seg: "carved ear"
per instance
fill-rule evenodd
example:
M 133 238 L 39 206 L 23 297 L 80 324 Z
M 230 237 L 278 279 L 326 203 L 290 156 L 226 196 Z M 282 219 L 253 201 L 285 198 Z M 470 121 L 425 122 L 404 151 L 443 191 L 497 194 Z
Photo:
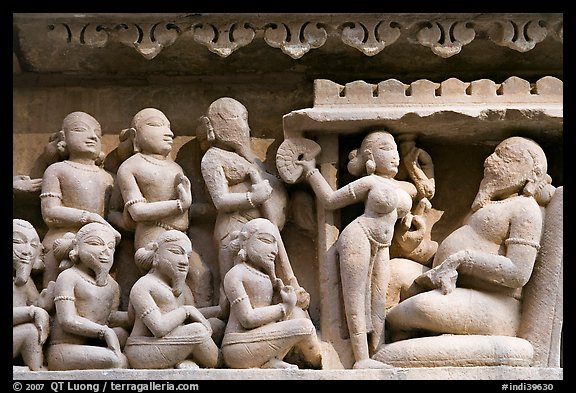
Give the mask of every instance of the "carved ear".
M 134 152 L 140 152 L 139 144 L 138 144 L 136 136 L 136 130 L 134 127 L 130 127 L 130 128 L 122 130 L 121 135 L 125 136 L 125 140 L 129 137 L 131 137 L 133 149 Z
M 523 189 L 523 194 L 527 196 L 534 196 L 536 192 L 536 190 L 538 186 L 534 180 L 532 179 L 528 179 Z
M 209 118 L 207 117 L 205 117 L 207 133 L 207 140 L 211 142 L 215 140 L 216 139 L 214 129 Z
M 64 130 L 61 130 L 54 134 L 55 136 L 54 140 L 58 141 L 56 145 L 56 146 L 58 153 L 61 157 L 65 157 L 67 153 L 66 143 Z
M 376 164 L 373 155 L 372 151 L 371 151 L 367 149 L 363 151 L 366 157 L 366 163 L 365 161 L 366 170 L 368 174 L 372 174 L 375 172 L 376 168 Z
M 120 131 L 119 138 L 120 142 L 123 142 L 129 139 L 134 139 L 136 132 L 135 128 L 131 127 L 130 128 L 124 129 Z
M 352 150 L 349 154 L 348 159 L 351 160 L 355 159 L 357 157 L 358 153 L 358 149 L 356 149 Z

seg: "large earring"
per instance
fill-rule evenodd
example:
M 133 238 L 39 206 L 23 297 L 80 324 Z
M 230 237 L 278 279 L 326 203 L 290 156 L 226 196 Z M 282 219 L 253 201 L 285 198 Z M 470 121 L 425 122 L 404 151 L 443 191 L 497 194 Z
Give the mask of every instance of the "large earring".
M 239 258 L 243 263 L 246 259 L 246 253 L 245 248 L 244 250 L 243 248 L 238 251 L 238 256 Z
M 202 115 L 201 120 L 203 123 L 205 130 L 207 139 L 209 142 L 213 142 L 216 138 L 215 134 L 214 129 L 208 116 L 203 116 Z
M 369 175 L 374 174 L 376 169 L 376 164 L 373 158 L 369 158 L 366 162 L 366 170 Z

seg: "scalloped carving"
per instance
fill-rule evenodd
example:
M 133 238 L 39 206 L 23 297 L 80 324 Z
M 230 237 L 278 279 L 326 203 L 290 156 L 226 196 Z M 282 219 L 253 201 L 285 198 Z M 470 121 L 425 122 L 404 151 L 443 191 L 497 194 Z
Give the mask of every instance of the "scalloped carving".
M 265 27 L 264 36 L 265 42 L 272 47 L 279 48 L 286 54 L 295 59 L 299 59 L 310 50 L 321 47 L 326 42 L 327 36 L 326 30 L 320 23 L 304 22 L 293 22 L 291 23 L 270 23 Z
M 315 84 L 315 94 L 314 107 L 327 106 L 364 106 L 390 104 L 447 104 L 460 103 L 481 104 L 515 102 L 531 102 L 535 103 L 554 102 L 561 102 L 563 93 L 563 82 L 556 78 L 549 76 L 540 79 L 534 84 L 517 77 L 511 77 L 499 84 L 487 79 L 483 79 L 470 82 L 463 82 L 456 78 L 450 78 L 440 83 L 436 83 L 425 79 L 418 80 L 407 85 L 395 79 L 390 79 L 376 84 L 369 84 L 363 81 L 356 81 L 341 85 L 326 79 L 316 79 Z
M 379 53 L 386 47 L 392 44 L 400 37 L 401 33 L 399 24 L 395 22 L 384 20 L 385 21 L 349 22 L 342 25 L 341 39 L 345 44 L 357 49 L 368 56 L 373 56 Z
M 526 52 L 534 48 L 536 44 L 542 41 L 546 38 L 548 32 L 547 28 L 540 25 L 541 20 L 503 20 L 495 22 L 489 32 L 489 38 L 498 45 L 508 47 L 519 52 Z
M 474 39 L 476 34 L 472 22 L 454 21 L 445 20 L 446 21 L 427 22 L 425 26 L 417 33 L 418 42 L 424 46 L 430 47 L 433 53 L 443 58 L 447 58 L 460 53 L 463 46 L 469 43 Z
M 271 20 L 267 14 L 247 14 L 240 20 L 235 17 L 220 17 L 207 14 L 192 19 L 182 18 L 176 22 L 161 20 L 143 23 L 135 18 L 126 17 L 126 24 L 100 19 L 90 22 L 78 22 L 71 16 L 69 22 L 64 19 L 47 26 L 52 39 L 74 45 L 84 45 L 96 48 L 104 47 L 111 42 L 120 42 L 135 49 L 147 59 L 153 59 L 165 48 L 173 44 L 183 32 L 190 31 L 193 39 L 221 57 L 226 57 L 260 37 L 271 47 L 281 49 L 283 53 L 295 59 L 299 59 L 311 50 L 322 47 L 329 39 L 337 40 L 360 51 L 367 56 L 375 56 L 391 45 L 402 39 L 403 44 L 422 45 L 430 48 L 432 53 L 443 58 L 448 58 L 461 52 L 464 46 L 476 39 L 489 40 L 500 46 L 504 46 L 520 52 L 527 52 L 548 36 L 563 43 L 563 22 L 561 14 L 539 14 L 537 19 L 522 14 L 508 15 L 507 19 L 490 17 L 475 17 L 469 20 L 465 16 L 444 18 L 439 15 L 433 19 L 425 14 L 413 16 L 401 14 L 345 15 L 316 16 L 312 22 L 309 15 L 289 15 Z
M 242 24 L 232 23 L 221 26 L 216 26 L 209 23 L 205 23 L 194 26 L 194 40 L 199 43 L 206 46 L 212 52 L 224 58 L 228 56 L 238 49 L 251 43 L 255 35 L 255 30 L 246 23 Z
M 71 24 L 57 23 L 59 24 L 48 25 L 49 33 L 53 39 L 64 39 L 69 43 L 85 45 L 91 47 L 98 48 L 106 46 L 109 40 L 109 35 L 105 26 L 98 24 Z
M 174 24 L 165 22 L 157 23 L 121 24 L 116 27 L 119 31 L 119 41 L 125 45 L 132 47 L 145 58 L 149 60 L 155 58 L 164 48 L 173 44 L 179 36 L 180 28 Z

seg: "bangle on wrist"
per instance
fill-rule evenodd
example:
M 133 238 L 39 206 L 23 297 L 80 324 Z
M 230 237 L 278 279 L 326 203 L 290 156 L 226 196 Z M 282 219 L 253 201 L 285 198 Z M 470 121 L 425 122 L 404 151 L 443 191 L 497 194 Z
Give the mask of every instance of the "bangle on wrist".
M 307 179 L 311 176 L 317 172 L 319 173 L 319 170 L 316 168 L 314 168 L 314 169 L 310 171 L 305 174 L 305 179 Z
M 32 319 L 33 321 L 35 313 L 34 310 L 34 306 L 29 306 L 28 314 L 31 320 Z
M 250 205 L 251 207 L 255 208 L 256 206 L 253 202 L 251 198 L 250 192 L 246 192 L 245 195 L 246 199 Z
M 89 219 L 89 212 L 85 210 L 83 210 L 80 217 L 80 223 L 83 225 L 87 224 Z
M 184 212 L 184 210 L 180 199 L 177 199 L 176 201 L 176 205 L 179 212 L 182 213 Z
M 282 318 L 285 318 L 287 313 L 286 314 L 286 309 L 283 303 L 279 303 Z
M 107 330 L 107 326 L 103 326 L 98 332 L 98 338 L 101 340 L 103 340 L 105 336 Z

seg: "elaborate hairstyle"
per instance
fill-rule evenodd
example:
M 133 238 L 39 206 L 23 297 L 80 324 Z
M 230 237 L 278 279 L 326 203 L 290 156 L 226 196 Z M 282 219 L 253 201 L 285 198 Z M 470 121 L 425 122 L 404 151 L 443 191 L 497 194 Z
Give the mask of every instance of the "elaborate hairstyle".
M 149 271 L 154 265 L 156 252 L 161 244 L 169 242 L 173 242 L 181 240 L 185 240 L 189 247 L 188 253 L 192 253 L 192 248 L 191 241 L 185 233 L 177 230 L 169 230 L 160 234 L 155 241 L 149 242 L 147 245 L 136 250 L 134 258 L 137 266 L 145 272 Z
M 53 244 L 53 252 L 55 257 L 60 263 L 60 270 L 64 270 L 72 266 L 77 262 L 78 256 L 74 249 L 74 246 L 85 237 L 97 229 L 102 229 L 112 234 L 115 238 L 115 245 L 118 245 L 122 235 L 110 225 L 105 224 L 98 222 L 91 222 L 81 227 L 76 233 L 68 232 L 61 237 L 55 240 Z
M 349 153 L 349 162 L 347 166 L 348 172 L 357 177 L 366 174 L 373 174 L 376 168 L 372 153 L 373 147 L 383 139 L 381 138 L 389 138 L 394 142 L 393 135 L 386 131 L 372 131 L 364 137 L 364 138 L 359 149 L 355 149 Z

